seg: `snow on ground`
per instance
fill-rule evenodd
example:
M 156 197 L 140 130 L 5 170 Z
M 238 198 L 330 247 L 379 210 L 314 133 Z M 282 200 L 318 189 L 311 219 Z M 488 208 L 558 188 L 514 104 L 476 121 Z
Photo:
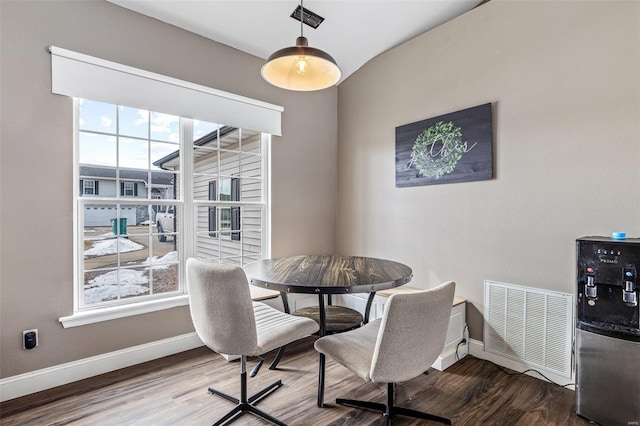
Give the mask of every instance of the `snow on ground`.
M 84 256 L 102 256 L 117 253 L 118 245 L 120 253 L 121 253 L 139 250 L 144 248 L 144 246 L 124 238 L 120 238 L 116 239 L 111 239 L 98 241 L 93 244 L 92 248 L 84 252 Z
M 153 256 L 154 257 L 149 257 L 145 260 L 141 262 L 137 261 L 129 262 L 128 261 L 127 266 L 148 266 L 153 265 L 153 269 L 164 269 L 172 265 L 169 264 L 176 264 L 179 260 L 177 251 L 172 251 L 161 257 Z
M 98 276 L 87 283 L 84 288 L 84 300 L 85 304 L 96 303 L 116 299 L 120 294 L 120 297 L 133 296 L 145 294 L 149 292 L 148 283 L 148 276 L 145 276 L 144 270 L 120 269 L 120 284 L 118 287 L 118 271 L 112 271 Z
M 117 299 L 119 293 L 121 297 L 147 294 L 149 291 L 149 278 L 146 272 L 150 269 L 164 269 L 172 265 L 168 264 L 155 265 L 157 263 L 178 262 L 178 251 L 173 251 L 159 258 L 155 256 L 141 263 L 132 262 L 139 266 L 147 266 L 144 270 L 140 269 L 120 269 L 120 285 L 117 284 L 118 278 L 118 271 L 111 271 L 96 277 L 88 281 L 84 288 L 84 298 L 85 304 L 95 303 Z M 149 266 L 151 262 L 154 266 Z
M 85 237 L 85 239 L 90 240 L 98 240 L 111 239 L 116 237 L 116 235 L 112 232 L 108 232 L 99 235 L 89 236 L 90 237 Z M 94 230 L 89 231 L 85 230 L 85 233 L 92 232 L 96 232 L 98 231 Z

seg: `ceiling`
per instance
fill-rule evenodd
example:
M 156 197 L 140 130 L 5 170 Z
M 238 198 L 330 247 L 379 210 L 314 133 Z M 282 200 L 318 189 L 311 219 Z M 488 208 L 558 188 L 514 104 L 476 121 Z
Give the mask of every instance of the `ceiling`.
M 474 8 L 484 0 L 306 0 L 303 6 L 326 19 L 316 30 L 304 24 L 304 35 L 309 39 L 309 46 L 321 49 L 333 56 L 342 71 L 342 81 L 374 57 Z M 295 45 L 296 38 L 300 35 L 300 22 L 289 16 L 300 3 L 295 0 L 132 0 L 106 0 L 123 7 L 138 12 L 264 59 L 278 49 Z

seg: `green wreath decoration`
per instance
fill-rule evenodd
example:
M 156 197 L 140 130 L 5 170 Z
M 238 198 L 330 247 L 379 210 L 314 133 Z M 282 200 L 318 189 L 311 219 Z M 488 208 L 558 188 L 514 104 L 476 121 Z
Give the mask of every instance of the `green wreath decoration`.
M 417 136 L 412 149 L 412 155 L 413 163 L 421 175 L 428 178 L 439 179 L 443 176 L 452 172 L 465 152 L 465 145 L 462 140 L 462 132 L 460 127 L 455 126 L 453 122 L 446 122 L 441 121 L 427 129 Z

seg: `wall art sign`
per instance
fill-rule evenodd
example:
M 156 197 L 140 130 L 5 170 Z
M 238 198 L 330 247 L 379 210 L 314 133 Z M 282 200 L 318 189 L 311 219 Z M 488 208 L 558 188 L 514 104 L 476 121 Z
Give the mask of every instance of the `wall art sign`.
M 478 106 L 405 125 L 396 127 L 396 187 L 404 187 L 484 180 L 489 180 L 493 177 L 492 156 L 492 120 L 491 103 Z

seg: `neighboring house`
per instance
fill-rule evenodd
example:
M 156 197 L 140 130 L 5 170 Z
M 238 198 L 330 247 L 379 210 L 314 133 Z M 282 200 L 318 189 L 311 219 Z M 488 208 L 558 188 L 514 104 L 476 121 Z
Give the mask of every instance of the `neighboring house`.
M 162 199 L 173 198 L 174 188 L 174 180 L 172 174 L 160 172 L 151 172 L 151 186 L 149 182 L 149 175 L 147 171 L 141 170 L 120 170 L 120 176 L 119 189 L 116 184 L 116 168 L 88 166 L 80 166 L 79 194 L 83 197 L 116 197 L 118 193 L 124 199 L 131 198 L 134 202 L 136 198 L 147 199 L 150 190 L 152 199 Z M 84 226 L 111 226 L 111 220 L 117 218 L 116 205 L 85 205 Z M 129 207 L 121 207 L 121 218 L 127 218 L 127 225 L 136 225 L 148 220 L 154 221 L 154 217 L 149 218 L 148 208 L 133 205 Z M 156 210 L 155 205 L 152 210 L 152 216 Z
M 255 205 L 262 202 L 262 186 L 263 182 L 261 133 L 223 125 L 220 130 L 209 133 L 194 141 L 193 198 L 203 202 L 197 207 L 196 240 L 196 252 L 198 256 L 208 258 L 248 256 L 261 253 L 262 239 L 262 207 Z M 154 162 L 153 165 L 161 169 L 174 172 L 180 169 L 179 151 L 176 151 Z M 176 173 L 177 180 L 183 175 Z

